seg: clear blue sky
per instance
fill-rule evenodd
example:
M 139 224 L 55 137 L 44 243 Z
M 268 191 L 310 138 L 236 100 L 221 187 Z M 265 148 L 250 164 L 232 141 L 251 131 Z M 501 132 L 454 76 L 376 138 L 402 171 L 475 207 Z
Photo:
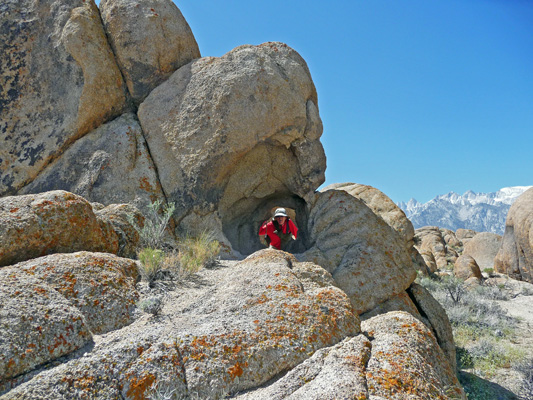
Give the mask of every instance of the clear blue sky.
M 326 184 L 349 181 L 371 185 L 381 190 L 395 201 L 406 201 L 412 197 L 424 202 L 452 190 L 461 194 L 469 189 L 479 192 L 490 192 L 506 186 L 533 185 L 533 0 L 334 0 L 329 2 L 310 0 L 273 0 L 266 2 L 238 0 L 174 0 L 193 30 L 203 56 L 219 56 L 242 44 L 258 44 L 268 41 L 282 41 L 297 50 L 307 62 L 318 92 L 320 114 L 324 125 L 322 140 L 327 156 Z

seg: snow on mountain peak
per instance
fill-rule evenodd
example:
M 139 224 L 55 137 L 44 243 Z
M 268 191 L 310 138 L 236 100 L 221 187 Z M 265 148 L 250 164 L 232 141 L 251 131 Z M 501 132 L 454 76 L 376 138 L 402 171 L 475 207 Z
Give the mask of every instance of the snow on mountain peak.
M 502 188 L 496 192 L 488 193 L 476 193 L 471 190 L 466 191 L 462 196 L 454 192 L 438 196 L 426 203 L 420 203 L 412 198 L 407 204 L 402 202 L 397 204 L 412 222 L 415 228 L 419 228 L 423 226 L 437 226 L 455 231 L 460 228 L 471 229 L 481 232 L 490 232 L 503 234 L 507 213 L 512 203 L 524 192 L 533 186 L 517 186 Z

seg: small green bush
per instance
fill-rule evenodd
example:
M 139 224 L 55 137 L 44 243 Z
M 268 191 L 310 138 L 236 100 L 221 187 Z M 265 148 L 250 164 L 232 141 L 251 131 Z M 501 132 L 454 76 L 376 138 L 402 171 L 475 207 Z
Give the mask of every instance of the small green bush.
M 179 252 L 179 262 L 182 270 L 192 273 L 194 273 L 205 266 L 209 267 L 215 262 L 220 252 L 220 246 L 219 242 L 213 239 L 212 235 L 206 232 L 202 232 L 198 237 L 186 237 L 178 244 Z
M 159 315 L 160 311 L 162 310 L 163 304 L 163 299 L 159 296 L 153 296 L 143 300 L 138 303 L 138 307 L 144 312 L 151 314 L 155 316 Z
M 482 271 L 490 275 L 494 273 L 494 269 L 492 268 L 486 268 Z
M 140 238 L 140 245 L 142 248 L 163 249 L 166 245 L 165 240 L 165 236 L 167 236 L 167 228 L 175 210 L 175 203 L 170 203 L 164 206 L 162 200 L 158 200 L 148 206 L 148 213 L 145 217 L 144 225 L 140 227 L 135 220 L 133 216 L 129 216 L 128 220 L 130 223 L 138 233 Z
M 147 247 L 142 250 L 138 253 L 138 258 L 140 262 L 141 266 L 140 271 L 141 277 L 146 281 L 152 286 L 153 282 L 160 277 L 165 257 L 165 253 L 161 250 Z

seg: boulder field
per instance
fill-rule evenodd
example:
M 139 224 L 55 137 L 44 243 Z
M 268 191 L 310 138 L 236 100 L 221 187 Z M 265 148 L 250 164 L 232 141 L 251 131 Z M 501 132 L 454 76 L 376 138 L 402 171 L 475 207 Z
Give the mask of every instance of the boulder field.
M 353 183 L 339 184 L 317 191 L 325 178 L 326 158 L 320 139 L 323 129 L 318 108 L 318 96 L 307 64 L 295 50 L 280 42 L 240 46 L 219 57 L 201 57 L 193 33 L 177 6 L 170 0 L 102 0 L 99 10 L 93 0 L 20 0 L 0 3 L 0 69 L 4 84 L 0 89 L 0 360 L 0 399 L 142 399 L 169 392 L 177 398 L 266 398 L 447 399 L 466 398 L 455 376 L 455 349 L 447 316 L 427 291 L 415 284 L 416 270 L 428 273 L 425 253 L 437 254 L 440 245 L 457 246 L 449 233 L 416 249 L 417 238 L 407 217 L 378 189 Z M 157 200 L 176 205 L 169 235 L 197 234 L 208 229 L 221 244 L 223 261 L 164 294 L 160 315 L 146 314 L 138 304 L 145 294 L 135 257 L 140 238 L 131 219 L 141 225 L 148 204 Z M 300 230 L 290 253 L 263 249 L 256 232 L 277 205 L 288 208 Z M 454 255 L 445 252 L 432 260 L 438 265 Z

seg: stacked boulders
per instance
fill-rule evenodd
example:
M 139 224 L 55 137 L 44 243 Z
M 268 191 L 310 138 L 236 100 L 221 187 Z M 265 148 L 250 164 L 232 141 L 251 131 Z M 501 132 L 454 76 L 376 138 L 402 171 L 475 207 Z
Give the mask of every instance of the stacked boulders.
M 455 358 L 449 323 L 430 295 L 414 283 L 415 265 L 425 265 L 415 249 L 412 225 L 384 194 L 369 186 L 350 184 L 315 192 L 324 181 L 325 155 L 320 140 L 322 132 L 316 89 L 303 57 L 282 42 L 240 46 L 221 57 L 200 57 L 198 46 L 185 19 L 171 0 L 102 0 L 99 11 L 92 0 L 25 0 L 1 4 L 0 65 L 6 84 L 1 90 L 0 209 L 0 333 L 0 391 L 8 399 L 63 399 L 67 398 L 140 399 L 164 389 L 178 396 L 213 398 L 249 391 L 264 399 L 264 392 L 317 398 L 350 396 L 398 398 L 415 393 L 425 396 L 465 397 L 455 376 Z M 202 271 L 194 288 L 180 287 L 161 302 L 161 318 L 141 312 L 136 303 L 141 295 L 137 262 L 123 257 L 134 257 L 140 239 L 135 225 L 143 225 L 140 210 L 156 200 L 175 203 L 175 233 L 195 234 L 209 229 L 224 246 L 226 256 L 251 255 L 244 261 Z M 293 209 L 300 232 L 293 249 L 297 257 L 271 250 L 259 251 L 258 228 L 277 204 Z M 397 365 L 413 362 L 401 375 L 401 386 L 391 379 L 398 374 Z M 427 364 L 431 374 L 423 376 L 415 364 Z M 453 246 L 453 238 L 445 233 L 443 242 Z M 336 380 L 324 379 L 343 370 Z M 359 314 L 367 327 L 361 332 Z
M 453 231 L 437 227 L 426 226 L 415 230 L 415 246 L 430 268 L 431 272 L 435 272 L 434 264 L 437 269 L 452 269 L 461 249 L 462 242 L 458 240 Z

